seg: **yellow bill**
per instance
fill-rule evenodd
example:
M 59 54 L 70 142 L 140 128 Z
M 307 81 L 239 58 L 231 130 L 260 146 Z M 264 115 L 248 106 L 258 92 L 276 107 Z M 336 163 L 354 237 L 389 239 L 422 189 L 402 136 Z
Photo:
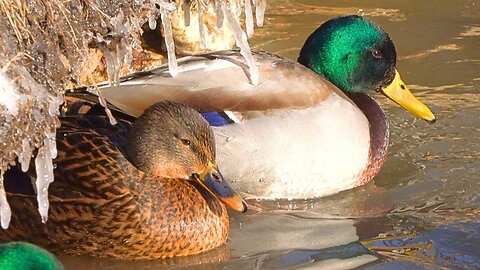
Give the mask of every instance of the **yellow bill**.
M 410 91 L 402 80 L 401 81 L 400 75 L 396 69 L 394 79 L 391 84 L 385 87 L 379 89 L 389 98 L 410 112 L 416 116 L 429 122 L 434 123 L 436 119 L 435 116 L 428 107 L 416 98 Z

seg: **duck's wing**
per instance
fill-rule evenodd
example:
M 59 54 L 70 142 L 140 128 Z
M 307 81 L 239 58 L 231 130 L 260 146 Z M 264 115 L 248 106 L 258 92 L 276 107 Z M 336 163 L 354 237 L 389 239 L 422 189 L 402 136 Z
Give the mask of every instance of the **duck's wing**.
M 137 116 L 152 104 L 161 100 L 169 100 L 183 103 L 202 111 L 233 111 L 237 112 L 258 111 L 264 111 L 274 109 L 298 109 L 313 106 L 325 100 L 333 92 L 343 96 L 340 90 L 309 69 L 293 61 L 271 54 L 263 52 L 257 52 L 253 54 L 259 68 L 261 82 L 257 85 L 252 85 L 249 80 L 249 70 L 243 58 L 238 51 L 225 51 L 183 58 L 178 61 L 180 72 L 177 76 L 171 77 L 166 66 L 149 71 L 138 73 L 125 77 L 117 87 L 105 87 L 101 89 L 103 96 L 110 102 L 129 114 Z

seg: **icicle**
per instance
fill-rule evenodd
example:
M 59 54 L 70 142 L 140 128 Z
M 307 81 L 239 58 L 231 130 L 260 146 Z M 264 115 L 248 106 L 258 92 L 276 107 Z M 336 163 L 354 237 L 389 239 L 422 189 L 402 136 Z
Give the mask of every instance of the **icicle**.
M 202 0 L 199 0 L 198 3 L 198 16 L 199 32 L 200 38 L 199 45 L 200 49 L 204 49 L 206 48 L 205 31 L 203 21 L 203 16 L 204 12 L 203 7 L 204 9 Z
M 109 118 L 110 124 L 112 125 L 116 125 L 117 123 L 117 122 L 110 109 L 108 106 L 107 102 L 103 96 L 97 85 L 92 86 L 94 87 L 87 88 L 87 92 L 88 91 L 98 96 L 98 98 L 100 105 L 104 107 L 106 113 Z
M 109 86 L 118 86 L 120 82 L 120 71 L 123 65 L 126 53 L 127 53 L 126 45 L 124 43 L 122 39 L 120 42 L 116 42 L 115 46 L 115 50 L 112 51 L 107 48 L 107 46 L 104 46 L 103 51 L 105 58 L 107 70 L 107 73 L 109 81 Z
M 247 35 L 248 37 L 252 37 L 254 33 L 253 17 L 252 12 L 251 4 L 250 0 L 245 0 L 245 19 Z
M 35 163 L 37 179 L 36 179 L 35 183 L 37 194 L 38 210 L 42 219 L 42 222 L 45 223 L 48 219 L 49 200 L 48 199 L 48 189 L 49 185 L 54 179 L 53 171 L 52 154 L 51 149 L 52 151 L 51 141 L 48 137 L 44 141 L 44 146 L 38 149 L 37 155 L 35 159 Z
M 152 30 L 156 29 L 157 23 L 155 14 L 153 12 L 149 14 L 148 19 L 148 24 L 150 29 Z
M 4 172 L 2 169 L 0 172 L 0 211 L 1 227 L 4 229 L 8 229 L 11 218 L 11 210 L 6 197 L 6 193 L 4 187 L 4 177 L 3 179 Z
M 190 24 L 190 0 L 184 0 L 183 4 L 184 16 L 184 24 L 187 28 Z
M 223 1 L 221 0 L 215 0 L 215 5 L 216 21 L 217 19 L 216 26 L 217 28 L 221 28 L 223 25 L 224 17 L 220 1 Z
M 245 59 L 249 67 L 251 84 L 258 85 L 259 81 L 259 73 L 258 68 L 251 52 L 250 46 L 249 46 L 246 34 L 243 31 L 238 21 L 237 21 L 230 8 L 230 3 L 222 1 L 222 7 L 224 14 L 233 30 L 235 37 L 237 46 L 240 47 L 240 53 Z
M 256 12 L 256 17 L 257 25 L 258 27 L 262 27 L 264 23 L 264 17 L 266 6 L 266 0 L 255 0 Z
M 169 15 L 165 9 L 161 8 L 160 10 L 161 14 L 161 18 L 164 31 L 166 48 L 167 48 L 168 60 L 169 71 L 171 76 L 174 77 L 179 73 L 175 53 L 175 46 L 174 42 L 173 37 L 171 22 Z
M 107 73 L 109 81 L 109 85 L 112 86 L 114 85 L 115 77 L 115 72 L 116 70 L 114 57 L 112 52 L 106 48 L 103 51 L 103 52 L 105 59 L 107 71 Z
M 24 138 L 22 141 L 22 151 L 19 155 L 18 159 L 21 166 L 22 171 L 25 172 L 29 169 L 30 160 L 31 160 L 32 151 L 29 140 L 28 138 Z
M 49 105 L 48 110 L 50 116 L 56 116 L 58 111 L 59 106 L 63 103 L 63 96 L 61 95 L 57 95 L 59 96 L 52 96 L 52 100 L 51 100 Z
M 54 131 L 52 132 L 47 132 L 46 135 L 46 141 L 47 139 L 49 140 L 49 144 L 51 156 L 52 159 L 55 159 L 57 156 L 56 138 L 56 132 Z

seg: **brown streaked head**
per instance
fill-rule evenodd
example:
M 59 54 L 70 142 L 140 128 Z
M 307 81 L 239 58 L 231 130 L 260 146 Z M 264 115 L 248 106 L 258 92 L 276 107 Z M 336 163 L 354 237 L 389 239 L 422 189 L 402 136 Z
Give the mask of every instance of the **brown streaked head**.
M 128 135 L 126 147 L 127 153 L 132 163 L 141 171 L 163 178 L 192 179 L 199 182 L 220 200 L 237 211 L 246 211 L 246 205 L 243 200 L 224 180 L 215 163 L 215 141 L 213 132 L 207 121 L 195 110 L 185 105 L 168 101 L 162 101 L 151 106 L 135 121 Z

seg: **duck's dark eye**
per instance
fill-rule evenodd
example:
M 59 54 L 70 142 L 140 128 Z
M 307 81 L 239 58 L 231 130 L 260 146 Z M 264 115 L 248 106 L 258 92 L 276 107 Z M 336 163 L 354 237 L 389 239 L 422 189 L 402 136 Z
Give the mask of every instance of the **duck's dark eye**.
M 191 144 L 190 140 L 186 139 L 180 139 L 183 144 L 187 146 L 189 146 Z
M 373 56 L 378 59 L 382 58 L 382 55 L 380 51 L 378 50 L 373 50 L 372 53 Z

